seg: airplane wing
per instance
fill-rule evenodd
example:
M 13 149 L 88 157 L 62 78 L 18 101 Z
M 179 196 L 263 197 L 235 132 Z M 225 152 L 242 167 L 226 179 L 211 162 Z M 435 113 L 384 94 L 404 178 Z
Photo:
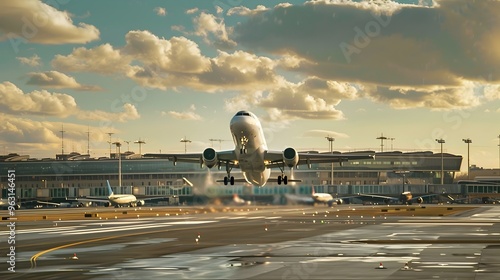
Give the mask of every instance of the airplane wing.
M 396 197 L 382 196 L 384 195 L 368 194 L 358 193 L 357 196 L 353 196 L 353 198 L 359 197 L 358 198 L 362 197 L 376 199 L 384 201 L 390 201 L 399 202 L 400 200 L 400 198 Z
M 76 201 L 91 202 L 98 202 L 105 203 L 109 202 L 109 199 L 105 198 L 101 198 L 87 197 L 79 197 L 71 199 Z
M 316 163 L 324 163 L 341 162 L 345 162 L 350 160 L 365 159 L 373 159 L 375 152 L 371 151 L 360 153 L 361 152 L 352 153 L 328 153 L 306 152 L 298 152 L 298 165 L 308 165 Z M 266 151 L 265 155 L 266 167 L 270 168 L 275 167 L 283 166 L 284 162 L 283 151 Z
M 144 157 L 157 158 L 162 158 L 167 159 L 175 164 L 178 162 L 196 163 L 203 164 L 203 153 L 172 154 L 154 154 L 150 153 L 148 154 L 144 154 Z M 220 163 L 220 166 L 224 166 L 228 165 L 231 168 L 239 168 L 239 163 L 238 165 L 236 154 L 235 156 L 234 150 L 229 150 L 225 151 L 216 151 L 217 162 Z

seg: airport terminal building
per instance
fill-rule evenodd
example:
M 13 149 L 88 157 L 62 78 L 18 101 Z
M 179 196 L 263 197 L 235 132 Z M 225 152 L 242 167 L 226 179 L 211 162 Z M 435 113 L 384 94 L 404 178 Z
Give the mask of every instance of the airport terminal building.
M 131 152 L 123 153 L 121 163 L 122 187 L 114 187 L 115 193 L 131 193 L 135 195 L 161 195 L 189 200 L 198 195 L 212 196 L 237 194 L 244 195 L 262 196 L 278 195 L 286 193 L 307 194 L 311 192 L 311 186 L 315 186 L 316 192 L 328 192 L 337 194 L 366 193 L 379 193 L 390 194 L 399 193 L 403 189 L 422 193 L 426 192 L 441 191 L 446 186 L 448 193 L 463 193 L 464 189 L 453 184 L 455 173 L 460 171 L 462 156 L 445 153 L 421 152 L 386 152 L 363 151 L 349 153 L 367 153 L 376 154 L 374 159 L 353 160 L 339 164 L 313 164 L 310 168 L 303 166 L 292 171 L 294 179 L 301 179 L 300 183 L 281 185 L 270 183 L 261 188 L 248 185 L 225 186 L 221 183 L 214 183 L 218 179 L 224 178 L 225 172 L 216 168 L 209 170 L 199 164 L 183 163 L 174 164 L 166 159 L 146 158 Z M 109 158 L 96 159 L 76 153 L 57 155 L 55 159 L 33 159 L 26 155 L 11 154 L 0 156 L 0 187 L 2 191 L 2 197 L 6 197 L 8 183 L 7 178 L 8 170 L 15 170 L 17 196 L 21 199 L 48 199 L 83 196 L 106 196 L 106 180 L 109 180 L 112 186 L 118 186 L 118 157 L 115 153 Z M 272 176 L 279 176 L 280 170 L 273 170 Z M 441 167 L 444 172 L 443 185 L 441 185 Z M 237 171 L 232 171 L 234 177 L 242 177 Z M 186 184 L 183 177 L 192 182 L 193 186 Z

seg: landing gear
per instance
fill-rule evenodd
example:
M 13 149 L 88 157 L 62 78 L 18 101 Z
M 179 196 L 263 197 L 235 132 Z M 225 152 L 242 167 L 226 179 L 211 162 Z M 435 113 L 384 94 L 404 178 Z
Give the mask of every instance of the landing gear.
M 230 173 L 232 169 L 232 167 L 230 167 L 228 162 L 226 162 L 226 168 L 227 176 L 224 177 L 224 185 L 228 185 L 228 183 L 233 186 L 235 181 L 233 176 L 230 176 Z
M 287 176 L 282 174 L 283 175 L 278 176 L 277 182 L 280 186 L 283 181 L 284 186 L 285 185 L 287 185 L 288 181 L 288 180 Z
M 234 178 L 233 176 L 227 177 L 229 176 L 225 176 L 224 179 L 224 185 L 228 185 L 228 182 L 230 185 L 234 185 Z
M 288 179 L 286 175 L 284 175 L 284 163 L 283 166 L 279 166 L 280 169 L 282 173 L 282 175 L 278 176 L 277 182 L 279 186 L 280 184 L 281 186 L 282 181 L 284 185 L 287 185 L 288 181 Z

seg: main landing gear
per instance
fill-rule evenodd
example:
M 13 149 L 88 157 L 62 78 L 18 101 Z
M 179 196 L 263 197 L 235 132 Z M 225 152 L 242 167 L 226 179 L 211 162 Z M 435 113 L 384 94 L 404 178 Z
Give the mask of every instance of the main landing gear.
M 226 168 L 227 176 L 224 177 L 224 185 L 228 185 L 228 182 L 230 185 L 234 185 L 235 180 L 233 176 L 230 176 L 230 173 L 232 169 L 232 166 L 231 168 L 227 162 L 226 164 Z
M 278 176 L 277 181 L 278 185 L 281 185 L 281 183 L 284 183 L 282 184 L 287 185 L 288 181 L 288 179 L 286 175 L 284 175 L 284 166 L 279 166 L 280 169 L 282 173 L 282 175 Z
M 285 185 L 287 185 L 288 181 L 288 179 L 286 175 L 283 174 L 279 176 L 278 175 L 277 182 L 280 186 L 283 181 L 284 186 Z

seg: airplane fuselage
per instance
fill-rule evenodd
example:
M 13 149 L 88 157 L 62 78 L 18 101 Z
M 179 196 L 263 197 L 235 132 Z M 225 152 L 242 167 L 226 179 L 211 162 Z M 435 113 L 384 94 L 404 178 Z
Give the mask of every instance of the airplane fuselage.
M 112 205 L 128 205 L 132 203 L 136 203 L 137 202 L 137 198 L 133 195 L 118 195 L 114 194 L 108 197 L 109 201 Z
M 249 112 L 242 111 L 233 117 L 230 123 L 230 129 L 235 146 L 235 153 L 242 172 L 245 179 L 248 182 L 255 185 L 262 186 L 267 182 L 271 174 L 271 170 L 265 167 L 264 156 L 267 149 L 267 144 L 265 140 L 262 128 L 260 123 L 256 116 Z

